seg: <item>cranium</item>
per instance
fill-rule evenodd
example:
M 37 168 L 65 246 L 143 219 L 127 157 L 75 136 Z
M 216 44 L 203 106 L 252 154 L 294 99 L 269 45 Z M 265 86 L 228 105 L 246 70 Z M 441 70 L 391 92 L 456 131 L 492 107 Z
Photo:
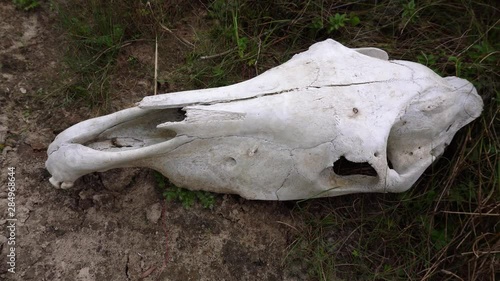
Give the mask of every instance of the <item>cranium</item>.
M 458 130 L 481 114 L 483 103 L 470 82 L 456 77 L 442 78 L 425 66 L 413 62 L 390 60 L 384 51 L 373 48 L 350 49 L 331 39 L 311 46 L 308 51 L 296 55 L 289 61 L 247 81 L 224 87 L 180 92 L 146 97 L 135 107 L 79 123 L 62 132 L 49 147 L 46 167 L 52 175 L 51 184 L 61 188 L 70 188 L 76 179 L 88 173 L 123 167 L 148 167 L 159 171 L 177 185 L 191 189 L 238 194 L 248 199 L 288 200 L 339 195 L 360 192 L 401 192 L 410 188 L 432 162 L 439 156 Z

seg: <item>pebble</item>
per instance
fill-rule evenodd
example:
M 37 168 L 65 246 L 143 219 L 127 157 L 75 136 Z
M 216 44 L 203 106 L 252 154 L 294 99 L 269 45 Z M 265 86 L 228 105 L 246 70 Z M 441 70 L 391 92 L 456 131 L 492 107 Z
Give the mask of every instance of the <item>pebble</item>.
M 78 281 L 95 281 L 95 277 L 90 272 L 90 268 L 88 267 L 84 267 L 86 268 L 82 268 L 78 273 L 77 278 Z
M 162 211 L 162 207 L 160 203 L 155 203 L 147 210 L 146 215 L 147 219 L 152 223 L 153 223 L 157 224 L 161 216 Z

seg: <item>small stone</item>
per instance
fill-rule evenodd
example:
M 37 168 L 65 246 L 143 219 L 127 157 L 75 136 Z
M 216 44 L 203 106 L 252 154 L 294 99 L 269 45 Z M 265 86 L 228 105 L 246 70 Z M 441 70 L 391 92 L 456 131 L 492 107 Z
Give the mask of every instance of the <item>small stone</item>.
M 82 268 L 78 273 L 77 278 L 78 281 L 95 281 L 95 277 L 90 272 L 90 268 L 88 267 L 84 267 L 86 268 Z
M 22 87 L 19 89 L 22 94 L 26 94 L 27 92 L 28 91 L 24 88 Z
M 162 211 L 162 207 L 160 203 L 154 203 L 147 211 L 146 216 L 148 220 L 152 223 L 158 223 L 159 220 L 161 216 Z
M 9 82 L 14 79 L 14 75 L 5 73 L 2 73 L 2 77 L 8 82 Z M 7 93 L 9 91 L 8 87 L 7 89 Z

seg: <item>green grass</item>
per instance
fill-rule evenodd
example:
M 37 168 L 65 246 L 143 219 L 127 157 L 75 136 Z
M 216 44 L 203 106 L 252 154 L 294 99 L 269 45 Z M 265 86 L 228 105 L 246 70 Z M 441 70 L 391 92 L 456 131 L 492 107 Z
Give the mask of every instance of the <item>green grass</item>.
M 12 1 L 17 8 L 20 9 L 27 11 L 33 10 L 39 7 L 40 6 L 40 2 L 36 0 L 12 0 Z
M 59 27 L 66 34 L 64 60 L 66 67 L 65 75 L 60 87 L 54 93 L 65 97 L 66 104 L 82 103 L 105 112 L 110 111 L 110 99 L 118 92 L 111 86 L 116 74 L 117 60 L 123 48 L 139 41 L 153 42 L 159 26 L 163 19 L 157 19 L 155 11 L 161 11 L 161 1 L 142 1 L 128 0 L 116 2 L 101 0 L 92 0 L 88 1 L 80 0 L 60 1 L 52 0 L 51 6 L 59 16 Z M 134 58 L 129 58 L 129 68 L 138 67 L 134 62 Z
M 64 59 L 67 69 L 67 83 L 61 88 L 66 100 L 73 101 L 84 101 L 91 105 L 105 108 L 109 107 L 110 85 L 110 79 L 121 45 L 124 41 L 125 27 L 114 11 L 112 5 L 102 1 L 93 0 L 88 2 L 70 1 L 73 3 L 62 4 L 52 3 L 59 15 L 59 22 L 67 37 L 66 52 Z
M 178 187 L 169 182 L 169 180 L 159 173 L 155 171 L 155 177 L 158 187 L 167 201 L 180 202 L 184 208 L 188 209 L 192 207 L 196 204 L 200 204 L 203 208 L 210 209 L 214 208 L 215 200 L 215 194 L 205 191 L 193 191 L 186 189 Z
M 194 8 L 205 11 L 201 24 L 194 29 L 195 36 L 187 40 L 174 36 L 165 29 L 190 24 L 182 22 L 193 10 L 191 4 L 174 5 L 167 1 L 125 1 L 111 5 L 106 1 L 84 1 L 69 0 L 67 6 L 59 6 L 60 22 L 68 37 L 67 65 L 71 78 L 63 93 L 69 100 L 99 105 L 109 104 L 109 97 L 117 90 L 110 87 L 118 57 L 124 45 L 143 39 L 153 45 L 156 37 L 179 41 L 185 53 L 185 63 L 159 79 L 175 85 L 177 90 L 221 86 L 251 78 L 301 52 L 315 42 L 332 38 L 350 47 L 374 46 L 386 50 L 392 58 L 421 62 L 443 76 L 455 75 L 472 81 L 486 104 L 482 116 L 459 132 L 440 160 L 430 167 L 410 191 L 400 194 L 362 194 L 298 203 L 292 213 L 297 221 L 295 229 L 291 228 L 294 237 L 284 263 L 288 270 L 299 267 L 313 280 L 331 280 L 337 278 L 348 280 L 493 280 L 500 267 L 500 219 L 499 103 L 500 99 L 499 78 L 500 44 L 499 8 L 495 0 L 473 1 L 466 0 L 438 1 L 330 1 L 326 0 L 292 1 L 203 1 Z M 196 200 L 210 201 L 181 189 L 171 188 L 166 196 L 189 205 Z M 151 64 L 148 74 L 153 78 Z

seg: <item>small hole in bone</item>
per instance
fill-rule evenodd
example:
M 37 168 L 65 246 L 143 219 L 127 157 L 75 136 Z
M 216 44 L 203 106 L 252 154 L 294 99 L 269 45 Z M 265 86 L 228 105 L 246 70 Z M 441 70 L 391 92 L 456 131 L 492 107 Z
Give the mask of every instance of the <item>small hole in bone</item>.
M 379 155 L 378 151 L 377 153 L 376 151 L 374 154 L 374 157 L 378 157 Z
M 225 160 L 225 165 L 228 166 L 235 166 L 237 163 L 236 159 L 232 157 L 227 157 L 223 160 Z
M 333 169 L 334 173 L 341 176 L 356 175 L 377 176 L 377 172 L 375 170 L 368 162 L 356 163 L 348 160 L 343 156 L 333 163 Z

